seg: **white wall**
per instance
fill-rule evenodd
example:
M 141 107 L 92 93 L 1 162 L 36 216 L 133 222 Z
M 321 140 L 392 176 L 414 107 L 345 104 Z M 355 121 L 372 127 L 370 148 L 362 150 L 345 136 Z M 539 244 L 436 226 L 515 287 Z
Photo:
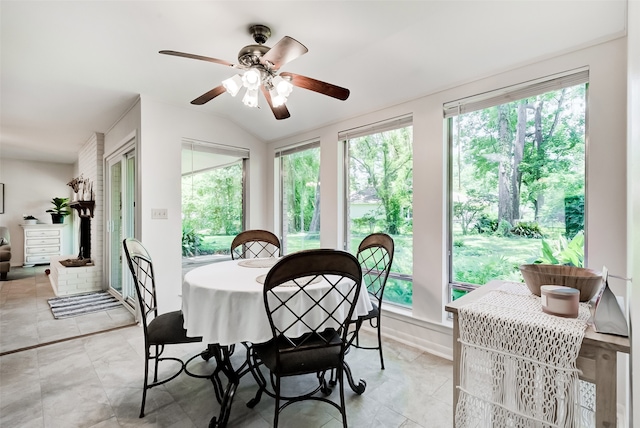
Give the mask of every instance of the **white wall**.
M 590 82 L 588 100 L 587 191 L 586 224 L 588 236 L 587 251 L 589 266 L 599 270 L 605 264 L 611 273 L 624 276 L 627 271 L 626 250 L 626 37 L 617 40 L 536 63 L 420 98 L 409 102 L 338 123 L 269 145 L 269 182 L 273 182 L 273 153 L 280 147 L 319 137 L 321 142 L 322 219 L 321 240 L 323 246 L 341 248 L 343 194 L 341 184 L 340 145 L 337 140 L 337 132 L 409 113 L 413 114 L 414 148 L 414 277 L 413 312 L 407 316 L 395 313 L 384 321 L 385 330 L 395 336 L 440 354 L 451 355 L 451 333 L 443 311 L 447 281 L 445 193 L 446 185 L 446 150 L 442 110 L 443 103 L 568 70 L 590 66 Z M 626 283 L 618 280 L 610 284 L 616 294 L 625 295 Z M 273 189 L 270 189 L 268 203 L 273 204 Z
M 104 157 L 106 158 L 118 150 L 122 145 L 127 143 L 132 133 L 135 134 L 139 133 L 141 118 L 141 102 L 139 98 L 130 108 L 104 135 Z
M 139 198 L 136 202 L 136 237 L 143 242 L 153 257 L 161 312 L 180 309 L 181 278 L 181 147 L 182 139 L 187 138 L 250 149 L 248 183 L 248 208 L 247 228 L 271 228 L 263 212 L 266 206 L 265 195 L 267 185 L 264 179 L 266 172 L 266 149 L 264 143 L 227 120 L 204 113 L 197 108 L 173 106 L 142 96 L 140 102 L 117 123 L 105 136 L 105 157 L 114 152 L 133 133 L 137 133 L 138 190 Z M 151 209 L 166 208 L 168 212 L 168 220 L 151 219 Z
M 628 108 L 627 114 L 628 124 L 628 155 L 627 159 L 628 175 L 627 181 L 629 187 L 627 192 L 629 204 L 628 210 L 629 215 L 628 272 L 627 277 L 633 279 L 633 283 L 629 283 L 631 328 L 632 334 L 640 331 L 640 279 L 640 117 L 640 1 L 629 1 L 628 6 Z M 628 426 L 640 426 L 640 378 L 634 377 L 632 381 L 632 399 L 633 419 Z M 640 370 L 640 341 L 632 339 L 631 360 L 631 372 Z M 631 284 L 635 284 L 635 289 L 632 288 Z
M 12 253 L 11 266 L 21 266 L 24 262 L 24 247 L 23 230 L 20 226 L 25 214 L 32 215 L 39 219 L 39 223 L 52 224 L 51 215 L 45 211 L 54 207 L 50 202 L 53 197 L 71 197 L 73 192 L 66 184 L 74 177 L 74 166 L 70 164 L 26 161 L 2 158 L 0 162 L 0 182 L 4 184 L 4 202 L 5 210 L 4 214 L 0 214 L 0 226 L 9 227 L 12 245 Z M 65 221 L 63 249 L 65 255 L 71 252 L 75 228 L 72 222 L 72 216 L 66 216 Z

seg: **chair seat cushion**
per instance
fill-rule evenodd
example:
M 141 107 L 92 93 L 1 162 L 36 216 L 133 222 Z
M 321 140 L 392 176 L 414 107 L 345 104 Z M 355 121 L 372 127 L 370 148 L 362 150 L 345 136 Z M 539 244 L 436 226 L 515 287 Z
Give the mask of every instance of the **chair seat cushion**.
M 304 345 L 294 348 L 287 339 L 281 337 L 262 344 L 254 345 L 254 349 L 262 362 L 273 372 L 285 376 L 312 373 L 337 367 L 341 365 L 342 341 L 340 335 L 332 329 L 323 333 L 324 340 L 317 336 L 307 338 Z M 280 355 L 280 365 L 278 368 L 277 359 L 278 351 Z M 300 342 L 306 336 L 303 336 L 294 340 Z
M 148 326 L 148 339 L 150 345 L 159 345 L 181 343 L 201 342 L 203 337 L 188 337 L 184 328 L 184 319 L 181 311 L 175 311 L 160 315 L 153 319 Z

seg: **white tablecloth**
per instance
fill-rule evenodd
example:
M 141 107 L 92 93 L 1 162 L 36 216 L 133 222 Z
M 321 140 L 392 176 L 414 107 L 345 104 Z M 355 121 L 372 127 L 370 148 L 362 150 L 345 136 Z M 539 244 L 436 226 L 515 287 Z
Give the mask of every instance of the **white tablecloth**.
M 184 315 L 185 327 L 189 336 L 202 336 L 205 343 L 217 343 L 223 345 L 230 345 L 242 342 L 261 343 L 271 339 L 272 335 L 264 305 L 263 294 L 263 285 L 256 280 L 258 276 L 266 274 L 270 268 L 261 268 L 240 266 L 241 260 L 231 260 L 211 264 L 191 270 L 184 277 L 182 293 L 182 310 Z M 354 319 L 369 312 L 372 308 L 366 288 L 362 288 L 353 315 Z M 318 290 L 319 295 L 326 284 L 320 283 L 309 286 Z M 282 286 L 282 293 L 293 292 L 294 288 Z

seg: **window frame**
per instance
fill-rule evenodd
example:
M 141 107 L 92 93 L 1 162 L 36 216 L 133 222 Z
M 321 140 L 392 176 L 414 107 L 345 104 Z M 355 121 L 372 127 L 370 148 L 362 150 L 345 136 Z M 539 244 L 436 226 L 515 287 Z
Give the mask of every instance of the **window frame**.
M 241 181 L 241 207 L 242 211 L 241 222 L 241 229 L 246 231 L 248 186 L 247 177 L 250 162 L 250 150 L 246 148 L 187 138 L 183 138 L 181 147 L 181 163 L 183 150 L 188 149 L 192 151 L 199 151 L 228 156 L 233 156 L 238 158 L 241 163 L 242 172 Z M 193 267 L 211 262 L 210 257 L 206 256 L 185 257 L 181 256 L 183 268 L 185 266 Z M 229 163 L 218 165 L 211 169 L 223 168 L 230 165 L 235 164 L 238 160 Z M 183 172 L 181 167 L 181 180 L 186 176 L 196 174 L 193 170 L 187 173 Z M 224 256 L 220 257 L 220 260 L 229 259 L 230 255 L 228 257 Z M 194 150 L 194 146 L 199 148 L 202 150 Z M 182 213 L 182 201 L 181 203 L 181 215 Z M 183 223 L 183 219 L 181 219 L 181 226 Z
M 586 84 L 585 103 L 585 156 L 584 240 L 584 258 L 586 266 L 587 255 L 588 227 L 587 192 L 588 121 L 589 67 L 581 67 L 494 90 L 449 102 L 443 103 L 443 116 L 445 123 L 444 128 L 446 132 L 445 138 L 447 154 L 447 183 L 446 187 L 447 191 L 446 199 L 447 203 L 447 240 L 446 255 L 447 260 L 446 303 L 452 302 L 452 290 L 468 292 L 475 290 L 482 285 L 453 281 L 453 189 L 453 118 L 462 114 L 485 109 L 558 90 L 582 84 Z
M 344 251 L 350 251 L 350 202 L 349 198 L 350 176 L 350 159 L 349 140 L 352 139 L 411 126 L 413 128 L 413 114 L 408 114 L 339 132 L 338 136 L 338 140 L 342 145 L 343 175 L 342 185 L 343 201 L 343 220 L 342 247 Z M 404 274 L 390 271 L 387 278 L 410 282 L 413 289 L 413 262 L 412 265 L 412 274 Z M 384 299 L 385 303 L 403 309 L 410 309 L 414 305 L 404 305 Z M 412 150 L 412 165 L 414 161 L 414 154 Z M 414 202 L 412 196 L 412 212 Z M 413 147 L 413 137 L 412 139 L 412 149 Z
M 285 233 L 285 212 L 283 204 L 284 204 L 284 171 L 283 164 L 285 156 L 316 148 L 321 150 L 321 146 L 319 138 L 291 145 L 276 149 L 274 155 L 274 166 L 276 167 L 277 177 L 277 192 L 278 198 L 277 203 L 278 211 L 275 216 L 278 222 L 277 226 L 279 238 L 283 247 L 283 255 L 285 255 L 286 246 Z M 320 228 L 322 227 L 322 223 L 320 219 Z M 319 169 L 322 168 L 320 163 Z

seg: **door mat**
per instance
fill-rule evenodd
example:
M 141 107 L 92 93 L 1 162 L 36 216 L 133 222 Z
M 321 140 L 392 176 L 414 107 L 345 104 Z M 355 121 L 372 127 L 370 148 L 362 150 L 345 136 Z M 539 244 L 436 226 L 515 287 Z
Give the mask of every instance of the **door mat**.
M 86 294 L 48 299 L 54 318 L 59 319 L 72 317 L 102 311 L 112 309 L 121 306 L 121 303 L 113 296 L 104 290 L 103 292 L 90 293 Z

